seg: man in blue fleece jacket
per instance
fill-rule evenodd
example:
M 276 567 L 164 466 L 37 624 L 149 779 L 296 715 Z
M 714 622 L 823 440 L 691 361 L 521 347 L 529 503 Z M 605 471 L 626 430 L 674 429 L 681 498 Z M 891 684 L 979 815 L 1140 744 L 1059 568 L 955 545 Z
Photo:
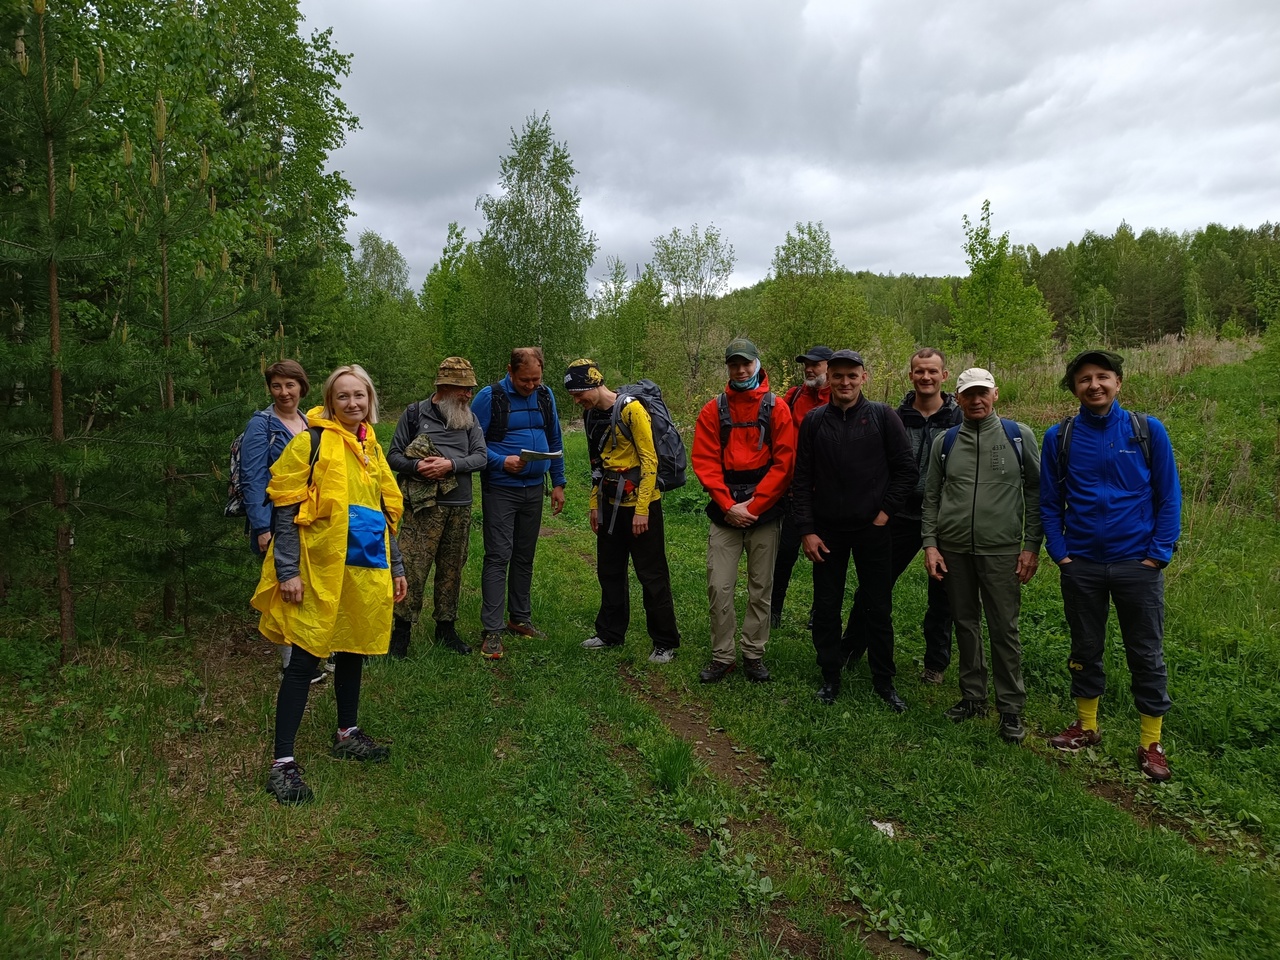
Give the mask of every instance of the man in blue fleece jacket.
M 1131 676 L 1131 689 L 1142 721 L 1137 761 L 1144 775 L 1161 782 L 1171 775 L 1160 740 L 1163 717 L 1170 707 L 1163 651 L 1164 590 L 1163 569 L 1170 561 L 1180 533 L 1181 489 L 1172 447 L 1164 426 L 1156 418 L 1133 415 L 1116 400 L 1122 386 L 1123 358 L 1108 351 L 1095 350 L 1080 353 L 1068 363 L 1062 385 L 1081 401 L 1077 415 L 1048 429 L 1043 441 L 1040 507 L 1048 554 L 1060 567 L 1064 609 L 1071 633 L 1070 673 L 1079 718 L 1049 743 L 1057 749 L 1073 752 L 1099 743 L 1098 702 L 1105 689 L 1103 653 L 1109 606 L 1114 604 Z

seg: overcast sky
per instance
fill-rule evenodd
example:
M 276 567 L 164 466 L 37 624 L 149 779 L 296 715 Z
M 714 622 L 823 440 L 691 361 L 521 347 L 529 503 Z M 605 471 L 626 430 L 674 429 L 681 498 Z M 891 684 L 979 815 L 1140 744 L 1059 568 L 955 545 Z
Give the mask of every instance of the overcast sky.
M 991 199 L 995 229 L 1044 250 L 1120 225 L 1188 230 L 1212 222 L 1253 226 L 1280 219 L 1280 3 L 1275 0 L 1060 0 L 1050 3 L 1003 0 L 905 0 L 572 2 L 544 0 L 300 0 L 307 30 L 333 27 L 335 47 L 355 56 L 341 95 L 363 124 L 331 162 L 355 187 L 351 238 L 369 229 L 394 242 L 409 262 L 415 289 L 440 254 L 449 221 L 457 220 L 474 239 L 483 225 L 475 198 L 495 190 L 499 158 L 528 115 L 546 113 L 577 167 L 582 216 L 600 245 L 593 281 L 603 274 L 606 255 L 645 263 L 659 234 L 714 223 L 737 251 L 734 287 L 765 277 L 775 250 L 797 221 L 823 221 L 840 262 L 854 270 L 938 275 L 965 273 L 961 216 L 977 219 L 983 199 Z

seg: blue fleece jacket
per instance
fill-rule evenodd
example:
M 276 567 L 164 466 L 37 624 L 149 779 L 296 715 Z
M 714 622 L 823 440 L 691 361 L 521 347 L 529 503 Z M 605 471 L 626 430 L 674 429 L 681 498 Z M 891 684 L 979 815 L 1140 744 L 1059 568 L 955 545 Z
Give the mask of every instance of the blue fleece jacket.
M 552 423 L 544 425 L 536 391 L 528 397 L 521 396 L 515 389 L 508 373 L 497 385 L 508 395 L 510 410 L 507 432 L 502 440 L 487 443 L 486 482 L 501 486 L 518 488 L 543 484 L 543 476 L 550 470 L 553 486 L 565 486 L 565 474 L 563 458 L 550 461 L 530 461 L 522 473 L 514 476 L 505 472 L 502 465 L 507 456 L 519 455 L 523 449 L 545 452 L 564 449 L 554 396 L 551 392 Z M 492 416 L 492 386 L 485 386 L 475 397 L 471 406 L 482 431 L 487 435 Z
M 1159 420 L 1148 416 L 1152 459 L 1150 469 L 1133 429 L 1129 413 L 1116 401 L 1105 416 L 1097 416 L 1081 406 L 1072 431 L 1064 504 L 1059 482 L 1059 423 L 1048 428 L 1042 446 L 1040 509 L 1048 554 L 1056 563 L 1069 556 L 1103 564 L 1148 558 L 1167 565 L 1180 534 L 1181 490 L 1176 463 L 1167 431 Z

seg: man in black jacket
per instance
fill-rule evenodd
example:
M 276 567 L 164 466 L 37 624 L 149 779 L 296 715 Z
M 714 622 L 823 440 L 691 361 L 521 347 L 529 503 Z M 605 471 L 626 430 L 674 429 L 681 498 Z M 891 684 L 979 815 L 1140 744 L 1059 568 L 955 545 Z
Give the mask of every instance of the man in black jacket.
M 894 409 L 861 396 L 868 375 L 861 355 L 851 350 L 838 350 L 828 361 L 831 402 L 810 412 L 801 423 L 793 492 L 796 520 L 805 555 L 814 565 L 813 641 L 823 682 L 816 696 L 825 704 L 833 703 L 840 692 L 841 672 L 854 650 L 854 625 L 866 644 L 873 685 L 878 695 L 897 713 L 907 708 L 895 688 L 894 639 L 892 619 L 892 542 L 888 523 L 903 507 L 916 485 L 918 474 L 904 426 Z M 849 556 L 853 557 L 859 586 L 846 631 L 840 628 Z
M 949 377 L 944 356 L 935 348 L 925 347 L 918 350 L 909 360 L 909 376 L 913 389 L 906 394 L 897 410 L 909 437 L 919 477 L 915 488 L 901 511 L 891 519 L 890 527 L 893 544 L 893 574 L 896 581 L 920 552 L 922 544 L 921 528 L 924 487 L 930 450 L 934 439 L 963 421 L 963 414 L 954 396 L 943 391 L 942 386 Z M 927 606 L 922 625 L 924 640 L 923 668 L 920 679 L 923 683 L 942 684 L 952 655 L 952 622 L 946 589 L 941 582 L 927 576 Z

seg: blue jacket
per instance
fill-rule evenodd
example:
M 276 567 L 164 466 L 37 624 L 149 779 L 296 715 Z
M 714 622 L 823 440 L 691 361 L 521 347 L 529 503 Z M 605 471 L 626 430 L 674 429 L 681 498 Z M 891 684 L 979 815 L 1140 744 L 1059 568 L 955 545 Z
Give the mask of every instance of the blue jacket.
M 507 433 L 501 441 L 488 442 L 487 435 L 491 420 L 493 386 L 487 386 L 480 390 L 473 401 L 472 407 L 482 432 L 486 434 L 487 464 L 484 474 L 485 481 L 499 486 L 520 488 L 543 484 L 545 474 L 550 470 L 553 486 L 565 486 L 564 458 L 548 461 L 530 461 L 521 474 L 513 476 L 502 469 L 506 456 L 518 456 L 523 449 L 545 452 L 563 449 L 562 436 L 553 391 L 551 395 L 552 423 L 544 425 L 536 391 L 528 397 L 518 395 L 508 374 L 497 385 L 507 393 L 510 409 Z
M 271 478 L 271 468 L 294 435 L 284 423 L 277 418 L 272 405 L 253 414 L 246 425 L 242 439 L 240 469 L 244 492 L 246 520 L 254 550 L 258 535 L 272 530 L 273 508 L 266 494 L 267 485 Z
M 1047 552 L 1056 563 L 1069 556 L 1103 564 L 1149 558 L 1167 565 L 1180 534 L 1181 488 L 1172 447 L 1166 430 L 1159 420 L 1148 416 L 1152 459 L 1150 467 L 1133 432 L 1129 413 L 1115 401 L 1106 416 L 1098 416 L 1081 407 L 1072 432 L 1064 504 L 1059 482 L 1059 424 L 1049 427 L 1042 444 L 1040 507 Z

